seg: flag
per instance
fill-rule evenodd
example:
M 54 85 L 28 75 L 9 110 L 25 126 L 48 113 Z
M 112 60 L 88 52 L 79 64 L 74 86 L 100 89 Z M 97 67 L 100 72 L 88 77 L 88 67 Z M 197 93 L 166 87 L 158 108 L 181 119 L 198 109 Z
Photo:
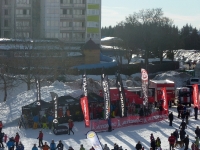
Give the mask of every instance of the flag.
M 101 78 L 102 82 L 103 93 L 104 97 L 104 119 L 109 119 L 110 115 L 110 93 L 109 89 L 108 76 L 104 74 L 106 73 L 102 72 Z
M 96 133 L 97 132 L 91 131 L 90 130 L 87 134 L 87 138 L 91 143 L 91 144 L 94 148 L 96 150 L 103 150 L 102 146 Z
M 121 74 L 117 73 L 116 81 L 116 85 L 119 91 L 120 106 L 120 116 L 122 117 L 127 116 L 126 113 L 125 105 L 125 101 L 126 97 L 125 98 L 125 93 L 122 80 L 120 75 Z
M 58 102 L 57 104 L 58 95 L 56 93 L 52 92 L 50 92 L 50 94 L 52 98 L 54 106 L 54 118 L 53 122 L 56 123 L 58 123 L 58 111 L 57 113 L 58 107 Z
M 167 95 L 166 88 L 164 86 L 162 89 L 161 87 L 162 94 L 163 104 L 163 108 L 164 110 L 168 110 L 168 106 Z
M 82 76 L 82 85 L 83 95 L 86 96 L 87 96 L 87 77 L 85 72 Z
M 81 106 L 83 113 L 85 122 L 85 126 L 88 127 L 90 127 L 89 110 L 88 105 L 88 100 L 87 96 L 85 96 L 80 99 Z
M 36 79 L 36 83 L 37 97 L 37 105 L 40 105 L 41 96 L 40 89 L 40 83 L 38 79 Z
M 199 95 L 198 92 L 199 94 L 198 84 L 194 84 L 192 85 L 193 87 L 193 99 L 194 107 L 199 107 L 199 98 L 198 100 Z
M 145 69 L 141 69 L 141 76 L 142 86 L 143 96 L 144 94 L 143 105 L 147 107 L 148 107 L 148 74 L 146 70 Z

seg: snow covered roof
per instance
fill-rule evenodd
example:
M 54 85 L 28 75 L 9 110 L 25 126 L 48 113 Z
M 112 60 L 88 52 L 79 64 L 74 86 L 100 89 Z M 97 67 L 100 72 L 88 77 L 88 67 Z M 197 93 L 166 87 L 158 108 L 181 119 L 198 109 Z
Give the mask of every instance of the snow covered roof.
M 101 39 L 101 41 L 105 41 L 114 40 L 122 40 L 120 38 L 116 37 L 105 37 Z

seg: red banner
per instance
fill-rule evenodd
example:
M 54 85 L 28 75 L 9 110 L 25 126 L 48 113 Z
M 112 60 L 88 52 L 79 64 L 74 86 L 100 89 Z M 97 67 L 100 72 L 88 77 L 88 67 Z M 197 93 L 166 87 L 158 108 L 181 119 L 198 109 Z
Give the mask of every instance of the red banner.
M 153 122 L 157 122 L 168 118 L 167 110 L 162 112 L 155 112 L 150 115 L 145 117 L 135 116 L 131 116 L 120 118 L 112 118 L 111 120 L 112 124 L 112 128 L 119 128 L 134 125 L 144 124 Z M 94 120 L 96 121 L 91 121 L 92 129 L 94 131 L 103 131 L 108 130 L 108 125 L 107 120 Z
M 162 93 L 163 105 L 163 109 L 166 111 L 168 111 L 168 103 L 167 96 L 166 87 L 162 87 L 164 88 L 161 88 Z
M 148 105 L 148 74 L 146 70 L 145 69 L 141 69 L 141 73 L 142 87 L 143 94 L 144 96 L 143 105 L 146 106 Z
M 88 99 L 85 95 L 85 97 L 82 97 L 80 100 L 81 105 L 84 117 L 85 122 L 85 126 L 88 127 L 90 127 L 89 111 L 88 106 Z
M 198 107 L 199 106 L 199 102 L 198 97 L 199 97 L 198 92 L 199 94 L 198 84 L 194 84 L 193 87 L 193 99 L 194 107 Z

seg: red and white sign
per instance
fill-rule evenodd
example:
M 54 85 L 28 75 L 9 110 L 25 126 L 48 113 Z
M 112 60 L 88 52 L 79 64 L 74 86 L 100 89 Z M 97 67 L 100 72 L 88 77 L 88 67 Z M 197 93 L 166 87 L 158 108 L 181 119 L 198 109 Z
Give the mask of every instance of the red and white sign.
M 198 92 L 199 94 L 198 84 L 191 85 L 193 86 L 193 97 L 194 107 L 198 107 L 199 105 L 199 98 L 198 100 L 199 96 Z
M 169 112 L 165 111 L 161 114 L 160 112 L 155 112 L 153 113 L 149 116 L 145 117 L 135 116 L 131 116 L 120 118 L 112 118 L 111 120 L 112 124 L 112 128 L 119 128 L 129 126 L 143 124 L 155 122 L 157 122 L 168 118 L 168 113 Z M 100 120 L 96 121 L 91 121 L 92 129 L 94 131 L 104 131 L 108 129 L 108 125 L 107 120 Z
M 163 104 L 163 108 L 166 112 L 168 110 L 168 106 L 167 95 L 166 88 L 164 87 L 161 89 L 162 93 Z
M 81 105 L 84 117 L 85 122 L 85 126 L 88 127 L 90 127 L 89 113 L 88 103 L 88 99 L 85 95 L 85 97 L 82 97 L 80 100 Z

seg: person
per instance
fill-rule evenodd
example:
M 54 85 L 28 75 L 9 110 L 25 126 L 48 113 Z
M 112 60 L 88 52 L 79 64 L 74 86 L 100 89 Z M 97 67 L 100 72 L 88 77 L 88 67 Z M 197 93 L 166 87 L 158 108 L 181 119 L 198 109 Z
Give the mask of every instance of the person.
M 185 118 L 185 114 L 184 110 L 182 110 L 181 115 L 181 119 L 184 120 Z
M 172 126 L 173 117 L 173 113 L 171 112 L 168 116 L 170 123 L 169 121 L 169 126 Z
M 182 142 L 185 138 L 186 133 L 185 130 L 181 129 L 180 132 L 180 138 Z
M 171 135 L 168 139 L 170 147 L 170 150 L 173 150 L 176 139 L 175 138 L 172 133 Z
M 49 115 L 47 119 L 48 121 L 48 128 L 51 129 L 52 127 L 53 119 L 54 119 L 52 115 Z
M 14 150 L 14 138 L 10 138 L 8 142 L 7 143 L 8 150 Z
M 179 127 L 179 129 L 183 129 L 183 130 L 187 129 L 187 125 L 184 121 L 183 119 Z
M 56 149 L 56 145 L 53 139 L 50 144 L 50 150 L 55 150 Z
M 155 142 L 156 146 L 157 149 L 161 147 L 161 141 L 159 137 L 158 136 Z
M 36 114 L 33 118 L 33 123 L 34 121 L 33 125 L 33 129 L 37 129 L 39 121 L 39 116 L 37 115 Z
M 73 134 L 74 136 L 74 131 L 73 133 L 72 129 L 74 125 L 73 121 L 70 119 L 68 121 L 69 130 L 68 132 L 69 136 L 71 131 Z
M 180 118 L 180 115 L 183 108 L 181 104 L 180 103 L 177 107 L 178 114 L 178 118 Z
M 195 137 L 195 144 L 198 149 L 199 147 L 199 137 Z
M 112 150 L 118 150 L 119 147 L 118 144 L 115 143 L 114 145 L 114 149 Z
M 123 150 L 122 146 L 120 146 L 118 150 Z
M 44 115 L 41 120 L 42 124 L 42 128 L 44 129 L 48 129 L 47 124 L 47 120 L 46 115 Z
M 200 130 L 198 125 L 195 130 L 195 132 L 196 136 L 200 138 Z
M 174 137 L 175 136 L 177 142 L 179 137 L 178 129 L 176 129 L 173 133 Z
M 70 145 L 68 150 L 74 150 Z
M 139 140 L 138 143 L 137 143 L 135 148 L 137 149 L 135 150 L 141 150 L 142 148 L 142 146 Z
M 15 138 L 15 144 L 17 148 L 20 138 L 20 137 L 17 131 Z
M 83 144 L 81 144 L 80 150 L 85 150 L 85 147 L 84 149 Z
M 184 142 L 185 146 L 185 149 L 183 150 L 188 150 L 189 140 L 189 135 L 187 135 L 183 142 Z
M 199 150 L 194 142 L 193 142 L 191 146 L 191 150 Z
M 106 145 L 108 144 L 105 144 L 103 150 L 110 150 L 110 148 Z
M 187 126 L 189 123 L 189 119 L 188 121 L 190 114 L 188 109 L 185 114 L 186 122 Z
M 47 144 L 47 142 L 44 142 L 46 143 L 42 146 L 42 150 L 49 150 L 50 148 Z
M 4 148 L 3 140 L 4 136 L 4 132 L 1 133 L 0 131 L 0 148 Z
M 194 107 L 195 120 L 197 120 L 198 112 L 198 107 Z
M 150 144 L 153 150 L 156 150 L 156 144 L 154 139 L 152 139 L 151 144 Z
M 39 133 L 39 135 L 37 139 L 39 139 L 39 146 L 38 147 L 44 146 L 43 145 L 43 134 L 41 130 Z
M 18 145 L 16 148 L 16 150 L 24 150 L 24 146 L 20 141 Z
M 0 134 L 2 132 L 3 124 L 1 120 L 0 123 Z
M 89 149 L 91 150 L 95 150 L 93 146 Z
M 33 145 L 32 150 L 38 150 L 38 149 L 35 143 L 34 146 Z
M 56 148 L 59 150 L 63 150 L 64 146 L 62 143 L 62 141 L 60 140 Z
M 150 142 L 155 139 L 153 135 L 153 133 L 151 133 L 150 138 Z

